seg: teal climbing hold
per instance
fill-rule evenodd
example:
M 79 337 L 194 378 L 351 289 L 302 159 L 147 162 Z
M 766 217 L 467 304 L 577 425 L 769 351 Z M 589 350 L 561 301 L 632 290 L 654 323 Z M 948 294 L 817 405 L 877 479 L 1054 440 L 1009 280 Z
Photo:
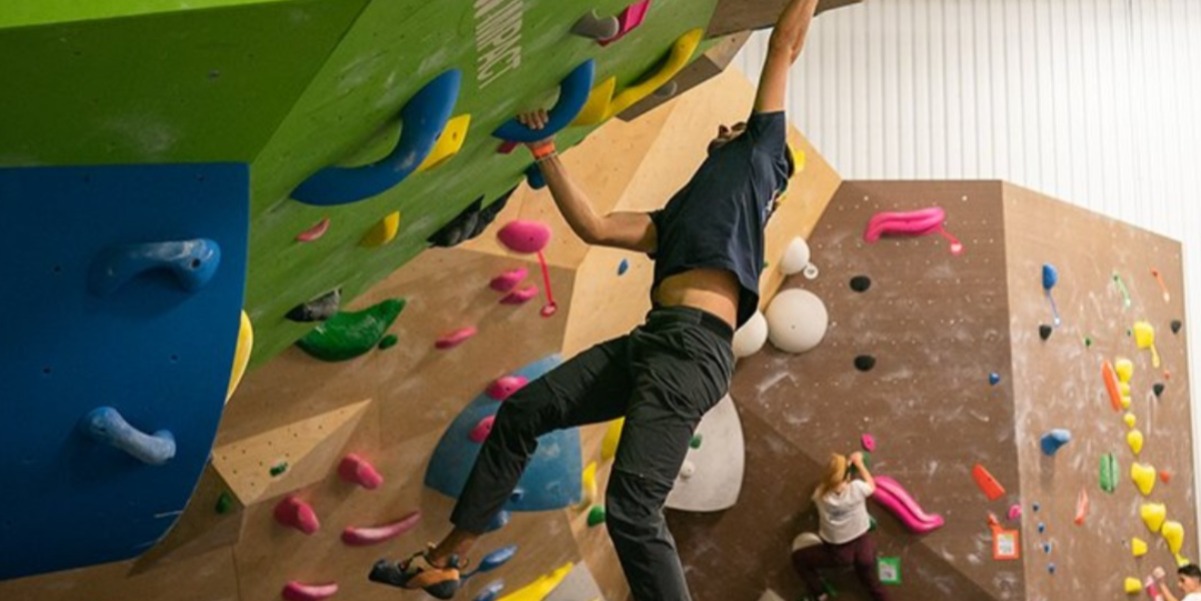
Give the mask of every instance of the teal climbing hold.
M 1071 432 L 1065 429 L 1054 429 L 1047 433 L 1041 438 L 1040 445 L 1043 453 L 1048 456 L 1053 456 L 1060 448 L 1071 440 Z
M 404 299 L 390 299 L 358 312 L 340 312 L 319 325 L 314 330 L 297 342 L 298 346 L 314 358 L 331 362 L 347 360 L 361 355 L 375 348 L 405 306 Z

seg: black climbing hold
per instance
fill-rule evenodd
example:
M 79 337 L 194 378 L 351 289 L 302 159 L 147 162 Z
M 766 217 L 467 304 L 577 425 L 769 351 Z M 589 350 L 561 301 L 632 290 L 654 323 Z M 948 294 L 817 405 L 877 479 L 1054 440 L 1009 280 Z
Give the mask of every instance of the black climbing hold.
M 1166 387 L 1164 383 L 1155 383 L 1153 386 L 1153 391 L 1156 397 L 1161 397 Z
M 872 283 L 871 279 L 867 276 L 862 275 L 853 277 L 850 281 L 850 286 L 853 291 L 861 293 L 866 292 L 871 287 Z
M 1178 334 L 1183 326 L 1182 321 L 1177 319 L 1172 321 L 1170 325 L 1173 334 Z
M 1039 326 L 1039 334 L 1040 338 L 1044 341 L 1048 340 L 1051 336 L 1053 332 L 1053 327 L 1049 325 L 1044 324 Z
M 876 364 L 876 359 L 869 355 L 859 355 L 854 360 L 854 365 L 859 371 L 866 372 L 872 370 Z
M 483 206 L 484 197 L 479 197 L 459 214 L 427 239 L 432 246 L 443 247 L 452 247 L 478 236 L 493 222 L 499 213 L 503 210 L 516 187 L 514 187 L 486 207 Z
M 336 289 L 293 308 L 286 314 L 286 318 L 295 322 L 306 323 L 327 320 L 337 313 L 340 305 L 340 289 Z

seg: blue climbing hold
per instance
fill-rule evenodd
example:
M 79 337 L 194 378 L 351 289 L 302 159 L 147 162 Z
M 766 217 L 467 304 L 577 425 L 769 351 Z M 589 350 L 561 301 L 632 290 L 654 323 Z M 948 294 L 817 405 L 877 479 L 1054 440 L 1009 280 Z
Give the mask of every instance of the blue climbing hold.
M 495 550 L 487 554 L 480 562 L 476 570 L 464 576 L 465 578 L 492 571 L 504 565 L 514 557 L 518 549 L 518 545 L 512 544 Z
M 1032 502 L 1032 510 L 1037 513 L 1040 509 L 1040 505 L 1038 502 L 1034 502 L 1033 504 Z
M 1049 565 L 1048 563 L 1048 571 L 1050 574 L 1054 574 L 1056 570 L 1056 567 L 1054 563 L 1050 563 Z
M 105 406 L 97 408 L 88 413 L 80 423 L 81 429 L 95 441 L 114 447 L 149 465 L 162 465 L 174 457 L 176 450 L 175 439 L 169 430 L 161 430 L 152 434 L 143 433 L 129 424 L 115 408 Z
M 500 530 L 508 524 L 511 519 L 511 515 L 509 511 L 502 509 L 495 514 L 491 520 L 485 527 L 485 532 L 492 532 Z
M 1050 553 L 1052 549 L 1052 543 L 1050 542 L 1044 542 L 1043 545 L 1043 549 L 1045 553 Z
M 544 176 L 536 163 L 528 167 L 525 172 L 527 183 L 532 190 L 539 190 L 545 188 L 547 185 Z
M 995 386 L 1001 382 L 1001 377 L 999 373 L 993 372 L 989 376 L 989 384 Z
M 624 275 L 629 269 L 629 263 L 628 259 L 623 258 L 619 264 L 617 273 L 620 276 Z
M 503 590 L 504 586 L 503 580 L 498 580 L 490 583 L 481 590 L 474 599 L 474 601 L 495 601 Z
M 445 72 L 428 83 L 409 100 L 400 113 L 402 126 L 400 138 L 395 148 L 384 158 L 372 164 L 352 168 L 328 167 L 312 175 L 295 189 L 291 196 L 297 200 L 311 205 L 332 206 L 347 204 L 375 196 L 396 186 L 415 171 L 429 154 L 450 118 L 459 94 L 462 76 L 459 70 L 453 69 Z
M 577 67 L 561 81 L 559 99 L 555 105 L 548 113 L 547 123 L 542 129 L 534 130 L 514 119 L 507 121 L 493 132 L 493 136 L 508 141 L 526 143 L 536 142 L 552 136 L 565 128 L 574 121 L 584 106 L 592 90 L 595 73 L 595 60 L 589 59 Z
M 1049 291 L 1057 285 L 1058 279 L 1058 273 L 1056 268 L 1050 264 L 1044 264 L 1042 270 L 1042 285 L 1045 291 Z
M 89 271 L 89 291 L 98 296 L 107 296 L 138 275 L 153 271 L 168 271 L 182 290 L 192 292 L 200 289 L 212 279 L 220 263 L 221 254 L 219 245 L 214 240 L 198 239 L 115 246 L 102 251 L 91 264 Z
M 1071 434 L 1069 430 L 1063 429 L 1054 429 L 1042 436 L 1040 443 L 1042 451 L 1046 456 L 1053 456 L 1060 448 L 1071 440 Z
M 1043 522 L 1039 522 L 1037 527 L 1038 531 L 1040 534 L 1045 532 L 1045 525 Z

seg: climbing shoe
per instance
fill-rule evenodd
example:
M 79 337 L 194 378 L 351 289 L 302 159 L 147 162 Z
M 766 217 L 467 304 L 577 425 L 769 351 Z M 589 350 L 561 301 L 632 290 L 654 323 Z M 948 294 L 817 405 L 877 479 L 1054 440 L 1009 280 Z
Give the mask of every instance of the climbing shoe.
M 386 559 L 381 559 L 374 564 L 369 575 L 369 580 L 409 590 L 422 589 L 428 594 L 438 599 L 451 599 L 459 588 L 461 583 L 459 558 L 455 554 L 450 557 L 445 567 L 438 567 L 429 562 L 428 555 L 434 545 L 430 545 L 429 549 L 416 553 L 406 560 L 399 562 L 392 562 Z

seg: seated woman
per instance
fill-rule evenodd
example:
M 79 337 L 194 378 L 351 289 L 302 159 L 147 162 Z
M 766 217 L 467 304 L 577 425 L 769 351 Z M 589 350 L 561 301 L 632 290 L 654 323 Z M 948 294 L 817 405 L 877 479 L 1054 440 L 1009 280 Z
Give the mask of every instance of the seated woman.
M 818 508 L 820 523 L 819 536 L 823 543 L 798 549 L 792 555 L 793 565 L 812 594 L 820 601 L 827 601 L 829 597 L 824 591 L 819 575 L 818 569 L 849 566 L 853 565 L 860 580 L 876 601 L 887 601 L 889 597 L 878 577 L 876 559 L 876 547 L 868 532 L 870 528 L 870 518 L 866 510 L 866 499 L 875 492 L 875 482 L 858 451 L 848 457 L 838 454 L 832 454 L 825 477 L 816 489 L 812 497 Z M 854 474 L 848 468 L 848 462 L 856 469 Z M 856 473 L 861 479 L 854 478 Z

